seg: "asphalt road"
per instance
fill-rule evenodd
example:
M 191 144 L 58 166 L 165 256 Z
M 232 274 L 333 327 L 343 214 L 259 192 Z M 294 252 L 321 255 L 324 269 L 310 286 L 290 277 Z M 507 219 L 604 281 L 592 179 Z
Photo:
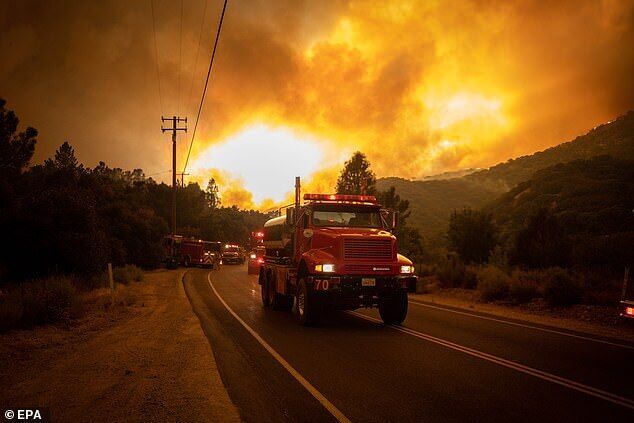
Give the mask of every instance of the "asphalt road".
M 308 328 L 298 326 L 292 313 L 262 309 L 257 277 L 247 275 L 245 266 L 225 266 L 219 271 L 192 270 L 184 276 L 184 286 L 193 308 L 210 343 L 224 383 L 245 421 L 463 421 L 611 421 L 634 419 L 634 345 L 535 326 L 410 302 L 409 313 L 402 327 L 386 326 L 379 322 L 376 310 L 331 313 L 318 327 Z

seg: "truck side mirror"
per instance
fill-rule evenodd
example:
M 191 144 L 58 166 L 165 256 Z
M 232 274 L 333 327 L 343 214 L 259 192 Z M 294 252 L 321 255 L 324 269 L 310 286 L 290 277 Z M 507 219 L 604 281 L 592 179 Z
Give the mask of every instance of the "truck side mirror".
M 392 218 L 391 227 L 392 231 L 394 231 L 398 225 L 399 221 L 399 212 L 395 211 L 393 211 L 392 214 Z
M 289 226 L 293 226 L 295 222 L 295 208 L 293 207 L 291 207 L 286 209 L 286 225 Z

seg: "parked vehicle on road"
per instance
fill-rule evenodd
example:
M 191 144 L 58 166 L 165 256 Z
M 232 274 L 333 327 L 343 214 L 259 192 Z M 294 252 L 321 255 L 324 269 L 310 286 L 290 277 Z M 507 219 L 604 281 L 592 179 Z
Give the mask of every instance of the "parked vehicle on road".
M 222 244 L 218 242 L 211 242 L 189 237 L 184 237 L 180 235 L 169 235 L 164 237 L 163 243 L 164 253 L 164 262 L 167 268 L 176 268 L 180 266 L 188 267 L 193 266 L 198 266 L 214 268 L 219 266 Z
M 203 241 L 203 255 L 204 253 L 203 262 L 203 267 L 208 267 L 213 269 L 218 270 L 220 266 L 222 251 L 222 242 L 217 242 Z
M 266 249 L 263 245 L 255 247 L 250 253 L 248 260 L 248 268 L 247 270 L 248 274 L 259 274 L 261 266 L 263 266 L 265 253 Z
M 233 244 L 227 244 L 223 247 L 222 256 L 222 264 L 243 264 L 245 261 L 245 254 L 244 250 L 239 245 Z
M 259 277 L 263 306 L 278 309 L 295 309 L 300 324 L 309 325 L 317 323 L 324 308 L 352 310 L 362 307 L 378 307 L 382 320 L 387 324 L 400 324 L 405 319 L 408 309 L 407 292 L 415 287 L 417 278 L 411 261 L 398 253 L 396 237 L 391 233 L 397 222 L 397 214 L 383 209 L 374 196 L 363 195 L 304 194 L 304 204 L 300 204 L 300 183 L 296 178 L 295 206 L 287 208 L 285 215 L 266 221 L 264 228 L 265 259 Z M 385 220 L 391 216 L 391 225 Z

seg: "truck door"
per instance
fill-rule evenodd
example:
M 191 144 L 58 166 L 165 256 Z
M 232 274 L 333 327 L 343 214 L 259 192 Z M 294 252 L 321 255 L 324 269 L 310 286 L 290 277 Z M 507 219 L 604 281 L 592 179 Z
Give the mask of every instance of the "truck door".
M 306 230 L 310 230 L 309 225 L 310 212 L 303 208 L 298 219 L 298 223 L 296 229 L 295 238 L 297 247 L 296 250 L 297 255 L 295 258 L 297 263 L 304 252 L 308 251 L 311 247 L 310 242 L 311 234 Z

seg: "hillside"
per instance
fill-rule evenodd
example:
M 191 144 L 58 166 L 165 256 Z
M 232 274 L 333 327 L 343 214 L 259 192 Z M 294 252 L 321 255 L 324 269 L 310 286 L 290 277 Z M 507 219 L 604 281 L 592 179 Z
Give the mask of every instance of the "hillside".
M 528 156 L 523 156 L 462 177 L 442 180 L 434 180 L 412 181 L 396 177 L 382 178 L 377 181 L 377 188 L 383 190 L 394 185 L 401 197 L 410 201 L 412 213 L 409 221 L 428 237 L 444 232 L 451 212 L 455 209 L 467 206 L 475 208 L 483 206 L 508 191 L 519 183 L 530 179 L 535 172 L 557 164 L 604 155 L 626 160 L 634 160 L 634 110 L 630 112 L 610 123 L 599 126 L 576 139 Z
M 602 235 L 627 230 L 634 230 L 634 161 L 626 161 L 615 159 L 609 156 L 599 156 L 588 160 L 579 160 L 563 164 L 559 164 L 536 172 L 532 178 L 519 184 L 483 209 L 493 214 L 498 224 L 507 232 L 513 232 L 521 227 L 527 218 L 542 208 L 550 209 L 559 219 L 569 235 L 579 234 Z
M 492 213 L 504 239 L 509 239 L 524 226 L 525 222 L 540 209 L 548 209 L 557 219 L 564 233 L 576 241 L 574 250 L 584 258 L 583 262 L 592 257 L 600 257 L 599 263 L 607 263 L 620 256 L 619 262 L 625 262 L 624 254 L 629 254 L 631 261 L 632 247 L 634 240 L 634 161 L 619 160 L 609 156 L 600 156 L 587 160 L 579 160 L 563 164 L 558 164 L 536 172 L 530 180 L 521 183 L 491 203 L 484 207 L 485 211 Z

